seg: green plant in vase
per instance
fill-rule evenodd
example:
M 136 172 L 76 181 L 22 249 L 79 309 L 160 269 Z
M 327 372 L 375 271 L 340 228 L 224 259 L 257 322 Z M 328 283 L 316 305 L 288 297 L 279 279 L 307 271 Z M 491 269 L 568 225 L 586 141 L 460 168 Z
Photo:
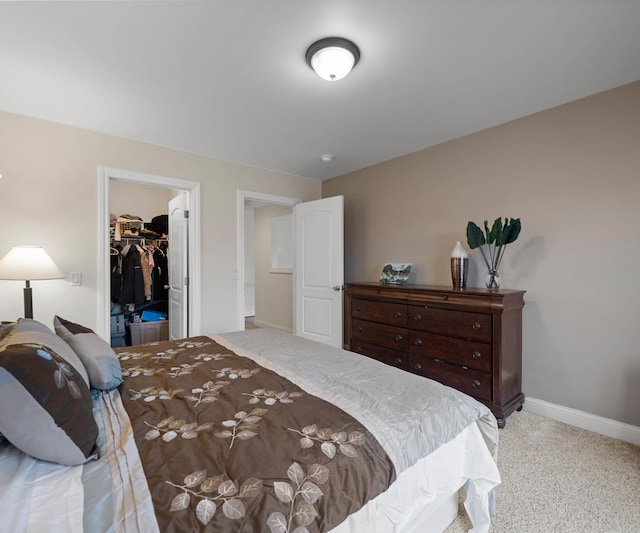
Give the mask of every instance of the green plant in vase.
M 519 236 L 521 229 L 521 223 L 520 219 L 507 219 L 505 216 L 504 225 L 500 217 L 495 220 L 490 229 L 487 221 L 484 221 L 484 231 L 473 222 L 469 221 L 466 228 L 468 246 L 472 249 L 479 248 L 488 271 L 484 281 L 488 289 L 497 289 L 500 285 L 498 270 L 501 262 L 507 245 L 514 242 Z

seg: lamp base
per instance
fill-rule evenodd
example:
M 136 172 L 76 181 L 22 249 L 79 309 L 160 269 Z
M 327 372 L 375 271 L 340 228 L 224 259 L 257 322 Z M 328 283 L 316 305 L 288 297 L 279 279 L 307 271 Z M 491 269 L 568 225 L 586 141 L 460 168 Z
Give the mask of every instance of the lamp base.
M 26 280 L 26 286 L 23 291 L 24 293 L 24 317 L 26 318 L 33 319 L 32 296 L 32 291 L 29 280 Z

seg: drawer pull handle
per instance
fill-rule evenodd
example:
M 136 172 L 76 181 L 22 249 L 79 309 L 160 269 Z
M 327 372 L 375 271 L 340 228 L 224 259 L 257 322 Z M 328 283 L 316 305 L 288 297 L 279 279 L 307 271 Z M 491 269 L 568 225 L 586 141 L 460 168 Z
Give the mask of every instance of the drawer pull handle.
M 448 300 L 448 296 L 447 295 L 443 295 L 445 296 L 442 296 L 442 300 Z
M 478 360 L 476 359 L 480 359 L 482 355 L 480 352 L 476 351 L 475 350 L 472 354 L 472 358 Z
M 395 317 L 397 318 L 401 318 L 402 316 L 402 312 L 398 311 L 397 310 L 394 314 Z
M 419 363 L 415 365 L 414 368 L 417 371 L 421 371 L 422 369 L 421 363 L 420 365 Z
M 360 326 L 359 326 L 355 329 L 359 332 L 362 332 L 363 330 L 364 329 Z
M 403 340 L 403 336 L 399 334 L 397 336 L 396 334 L 395 340 L 397 341 L 401 341 Z
M 414 342 L 415 345 L 417 346 L 421 346 L 423 343 L 424 342 L 420 339 L 416 339 Z
M 361 306 L 357 306 L 356 309 L 356 311 L 361 312 L 362 310 Z
M 395 364 L 398 366 L 402 365 L 403 361 L 401 358 L 396 358 L 395 360 Z
M 480 381 L 476 380 L 475 379 L 472 383 L 472 386 L 475 388 L 479 388 L 481 385 Z
M 476 322 L 472 324 L 472 329 L 477 330 L 481 329 L 482 327 L 482 325 L 480 323 Z
M 362 347 L 361 346 L 357 346 L 359 347 L 356 347 L 355 351 L 358 353 L 362 353 L 363 351 Z
M 422 320 L 422 316 L 420 314 L 416 314 L 414 318 L 416 320 L 414 321 L 418 321 Z

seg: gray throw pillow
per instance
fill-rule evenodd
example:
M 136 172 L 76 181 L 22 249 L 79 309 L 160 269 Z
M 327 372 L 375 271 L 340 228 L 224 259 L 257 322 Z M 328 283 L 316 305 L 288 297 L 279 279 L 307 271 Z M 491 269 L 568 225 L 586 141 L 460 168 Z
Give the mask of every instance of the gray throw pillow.
M 82 464 L 96 456 L 95 446 L 98 430 L 93 414 L 91 393 L 83 378 L 73 365 L 51 349 L 38 343 L 12 343 L 13 332 L 4 339 L 0 354 L 0 431 L 8 441 L 24 452 L 39 459 L 70 466 Z
M 53 322 L 55 331 L 79 357 L 87 371 L 91 387 L 101 390 L 109 390 L 118 387 L 122 382 L 122 375 L 120 362 L 110 345 L 90 329 L 83 326 L 55 316 Z

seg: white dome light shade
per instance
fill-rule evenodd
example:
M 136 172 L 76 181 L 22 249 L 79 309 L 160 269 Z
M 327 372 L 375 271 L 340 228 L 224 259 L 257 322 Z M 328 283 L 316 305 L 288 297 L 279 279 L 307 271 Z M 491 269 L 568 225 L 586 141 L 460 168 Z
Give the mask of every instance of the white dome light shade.
M 336 47 L 327 47 L 315 53 L 311 60 L 311 66 L 320 77 L 328 81 L 336 81 L 345 77 L 351 70 L 354 64 L 354 57 L 350 52 L 342 48 Z
M 358 47 L 352 42 L 342 38 L 333 37 L 320 40 L 314 43 L 307 49 L 306 56 L 307 63 L 320 77 L 328 81 L 336 81 L 346 77 L 359 60 L 360 54 Z

